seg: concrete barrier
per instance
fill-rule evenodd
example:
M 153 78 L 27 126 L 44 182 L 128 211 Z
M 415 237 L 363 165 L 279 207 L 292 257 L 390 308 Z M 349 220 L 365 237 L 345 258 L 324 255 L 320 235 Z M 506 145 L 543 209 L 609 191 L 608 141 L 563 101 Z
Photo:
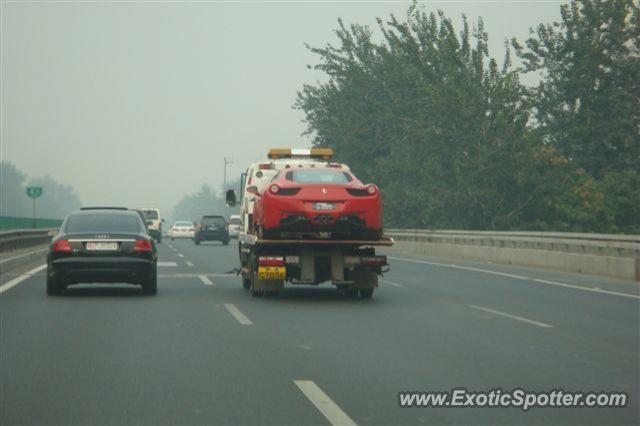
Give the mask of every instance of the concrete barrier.
M 390 229 L 384 232 L 395 239 L 393 251 L 430 256 L 473 260 L 533 267 L 603 276 L 628 280 L 640 281 L 640 236 L 630 235 L 581 234 L 571 233 L 466 231 L 442 230 L 444 231 Z

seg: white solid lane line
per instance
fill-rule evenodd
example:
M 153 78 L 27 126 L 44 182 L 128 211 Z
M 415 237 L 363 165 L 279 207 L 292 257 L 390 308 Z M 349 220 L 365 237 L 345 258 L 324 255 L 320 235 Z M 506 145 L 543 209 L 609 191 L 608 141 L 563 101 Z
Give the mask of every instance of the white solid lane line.
M 6 291 L 19 284 L 33 275 L 46 268 L 47 264 L 43 264 L 15 278 L 0 286 L 0 294 Z
M 182 258 L 184 257 L 184 255 L 180 253 L 178 253 L 178 256 Z
M 195 265 L 189 261 L 186 262 L 186 263 L 189 267 L 193 267 Z
M 475 305 L 468 305 L 469 307 L 497 315 L 527 323 L 540 327 L 547 328 L 551 328 L 554 326 L 552 325 L 533 320 L 518 316 L 499 311 L 479 306 Z
M 213 283 L 207 276 L 203 275 L 198 275 L 199 279 L 201 280 L 203 284 L 210 286 L 214 285 L 213 284 Z
M 243 314 L 234 304 L 226 303 L 224 305 L 226 309 L 230 312 L 239 323 L 243 325 L 252 325 L 253 323 L 250 319 Z
M 585 287 L 564 283 L 534 278 L 531 280 L 540 283 L 581 290 L 607 294 L 625 297 L 631 298 L 640 299 L 640 296 L 632 294 L 607 290 L 604 290 L 598 287 L 588 288 L 590 287 Z
M 357 425 L 333 400 L 312 381 L 308 380 L 294 380 L 295 384 L 314 405 L 325 417 L 331 425 Z
M 164 261 L 158 261 L 157 264 L 157 266 L 162 267 L 177 267 L 177 263 L 176 262 Z
M 403 285 L 392 281 L 390 281 L 386 279 L 379 279 L 384 283 L 385 283 L 394 287 L 403 287 Z
M 546 280 L 530 277 L 477 268 L 468 267 L 452 264 L 424 261 L 415 259 L 394 257 L 390 256 L 387 259 L 396 260 L 445 267 L 472 271 L 496 275 L 504 276 L 525 281 L 533 282 L 579 290 L 612 295 L 636 299 L 640 299 L 640 295 L 623 292 L 619 292 L 606 290 L 602 290 L 596 287 L 588 287 L 553 281 Z

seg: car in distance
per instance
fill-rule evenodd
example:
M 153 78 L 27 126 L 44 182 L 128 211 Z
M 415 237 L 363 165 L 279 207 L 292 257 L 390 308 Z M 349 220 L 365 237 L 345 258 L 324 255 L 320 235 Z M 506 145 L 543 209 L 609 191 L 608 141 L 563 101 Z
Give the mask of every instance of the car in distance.
M 237 239 L 242 228 L 242 222 L 241 215 L 235 214 L 231 215 L 229 221 L 228 225 L 228 229 L 229 237 Z
M 148 228 L 148 222 L 149 222 L 146 218 L 145 214 L 140 210 L 136 209 L 131 209 L 136 212 L 137 212 L 143 222 L 145 226 L 145 230 L 146 230 L 148 234 L 149 229 Z
M 225 218 L 219 215 L 204 215 L 196 227 L 194 241 L 195 245 L 199 245 L 201 241 L 221 241 L 223 245 L 228 245 L 230 238 L 228 228 Z
M 176 221 L 173 225 L 171 229 L 170 236 L 171 240 L 178 239 L 193 239 L 195 235 L 194 224 L 190 221 Z
M 124 283 L 141 285 L 144 294 L 154 295 L 157 291 L 157 253 L 154 241 L 146 231 L 145 225 L 138 212 L 122 208 L 114 208 L 99 207 L 95 208 L 85 208 L 71 213 L 65 218 L 58 234 L 52 239 L 47 256 L 46 289 L 48 295 L 59 295 L 70 285 L 82 283 Z
M 155 208 L 138 208 L 137 210 L 141 211 L 146 217 L 146 222 L 149 234 L 159 243 L 161 243 L 162 237 L 162 224 L 165 219 L 161 219 L 159 209 Z

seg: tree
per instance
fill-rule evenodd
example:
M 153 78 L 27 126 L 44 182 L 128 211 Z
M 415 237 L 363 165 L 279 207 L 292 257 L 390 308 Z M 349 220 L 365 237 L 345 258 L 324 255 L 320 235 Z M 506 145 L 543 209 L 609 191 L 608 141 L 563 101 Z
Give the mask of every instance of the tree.
M 610 231 L 640 232 L 640 11 L 637 3 L 632 0 L 595 1 L 591 0 L 580 0 L 561 6 L 561 23 L 541 24 L 523 46 L 515 39 L 512 44 L 524 62 L 524 72 L 542 72 L 543 79 L 536 89 L 536 112 L 537 130 L 547 145 L 554 147 L 579 170 L 583 170 L 592 182 L 590 186 L 595 197 L 586 197 L 585 203 L 592 206 L 596 199 L 600 205 L 597 215 L 598 223 L 606 222 Z
M 0 164 L 0 215 L 5 216 L 25 217 L 31 214 L 30 204 L 25 192 L 25 187 L 22 185 L 26 178 L 25 174 L 9 162 L 3 161 Z
M 315 145 L 332 147 L 340 160 L 347 162 L 364 181 L 375 180 L 381 187 L 385 204 L 385 222 L 389 226 L 443 228 L 510 228 L 519 226 L 543 196 L 556 191 L 550 176 L 564 170 L 556 158 L 556 153 L 545 149 L 541 139 L 528 128 L 532 107 L 529 92 L 519 81 L 517 70 L 512 69 L 508 49 L 501 67 L 489 54 L 487 46 L 488 37 L 480 19 L 473 31 L 464 16 L 462 20 L 463 31 L 458 36 L 451 21 L 442 12 L 427 14 L 414 5 L 408 11 L 406 21 L 402 22 L 392 16 L 388 22 L 378 21 L 384 42 L 375 44 L 369 28 L 357 25 L 348 28 L 340 21 L 336 34 L 340 43 L 339 47 L 311 48 L 322 60 L 314 67 L 328 74 L 329 82 L 303 86 L 295 106 L 305 111 L 308 133 L 313 135 Z
M 220 215 L 227 216 L 229 212 L 225 205 L 225 199 L 219 198 L 210 185 L 205 183 L 201 187 L 200 191 L 194 194 L 184 196 L 176 205 L 173 210 L 173 216 L 174 220 L 189 220 L 195 222 L 199 221 L 202 215 Z
M 43 195 L 37 201 L 37 213 L 38 217 L 63 219 L 69 212 L 80 208 L 81 204 L 78 197 L 74 192 L 73 187 L 57 183 L 51 176 L 45 175 L 44 177 L 36 178 L 30 180 L 29 186 L 38 186 L 43 187 Z

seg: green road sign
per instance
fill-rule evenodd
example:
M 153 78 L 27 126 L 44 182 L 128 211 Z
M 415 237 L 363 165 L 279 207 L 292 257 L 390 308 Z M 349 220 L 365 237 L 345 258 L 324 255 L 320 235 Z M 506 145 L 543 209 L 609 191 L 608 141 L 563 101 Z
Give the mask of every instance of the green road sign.
M 26 189 L 26 193 L 29 197 L 33 199 L 37 198 L 41 196 L 43 192 L 43 188 L 41 187 L 27 187 Z

